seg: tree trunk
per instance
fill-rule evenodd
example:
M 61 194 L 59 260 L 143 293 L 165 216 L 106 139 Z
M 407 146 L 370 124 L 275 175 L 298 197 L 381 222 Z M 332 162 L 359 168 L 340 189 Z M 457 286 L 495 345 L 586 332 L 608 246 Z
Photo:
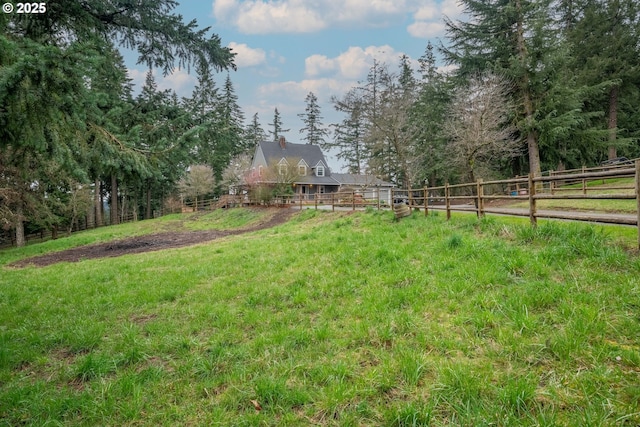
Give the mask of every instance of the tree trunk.
M 529 153 L 529 157 L 530 171 L 536 177 L 541 176 L 541 166 L 537 134 L 534 130 L 529 130 L 527 137 L 527 144 Z
M 16 209 L 17 219 L 15 228 L 16 238 L 16 247 L 24 247 L 25 245 L 24 222 L 23 213 L 22 200 L 18 200 L 18 205 Z
M 151 204 L 151 183 L 150 179 L 147 179 L 146 192 L 146 204 L 145 219 L 151 219 L 152 215 Z
M 104 225 L 105 214 L 105 210 L 104 208 L 105 204 L 105 200 L 104 195 L 102 192 L 100 195 L 100 210 L 99 208 L 100 213 L 100 217 L 101 219 L 100 224 L 101 226 Z
M 126 218 L 125 213 L 127 208 L 126 203 L 127 199 L 127 195 L 125 194 L 125 190 L 123 190 L 123 194 L 122 199 L 120 202 L 121 207 L 120 222 L 124 223 L 125 221 L 126 223 Z
M 516 6 L 519 13 L 519 19 L 517 25 L 517 36 L 518 52 L 521 65 L 524 71 L 524 75 L 522 76 L 521 87 L 525 111 L 525 121 L 527 129 L 527 144 L 529 159 L 530 172 L 535 176 L 541 176 L 541 169 L 538 140 L 537 134 L 534 128 L 534 112 L 533 103 L 529 87 L 529 76 L 527 71 L 527 60 L 528 54 L 525 43 L 525 37 L 523 21 L 524 17 L 522 11 L 522 6 L 520 1 L 516 1 Z
M 617 136 L 617 118 L 618 96 L 618 87 L 614 85 L 611 89 L 609 96 L 609 107 L 608 124 L 609 136 L 608 159 L 610 160 L 618 157 L 617 154 L 617 146 L 616 148 L 615 143 Z
M 111 225 L 115 225 L 119 223 L 118 206 L 118 186 L 116 174 L 112 173 L 111 176 L 111 204 L 110 209 Z
M 102 209 L 101 186 L 101 181 L 96 178 L 94 188 L 94 210 L 95 214 L 94 219 L 94 227 L 96 228 L 102 226 L 103 221 L 102 216 Z

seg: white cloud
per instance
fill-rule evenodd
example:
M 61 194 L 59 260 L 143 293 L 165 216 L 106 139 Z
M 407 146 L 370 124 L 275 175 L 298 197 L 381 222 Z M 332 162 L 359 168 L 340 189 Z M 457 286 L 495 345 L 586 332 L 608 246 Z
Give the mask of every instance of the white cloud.
M 146 70 L 142 71 L 143 70 L 133 69 L 127 69 L 127 73 L 130 80 L 131 79 L 136 88 L 141 89 L 144 84 L 147 72 Z
M 254 49 L 245 44 L 231 42 L 228 47 L 236 54 L 235 58 L 235 62 L 236 66 L 241 67 L 250 67 L 260 65 L 266 63 L 266 52 L 262 49 Z
M 322 6 L 332 21 L 340 23 L 354 23 L 367 24 L 375 26 L 383 24 L 390 18 L 394 16 L 401 16 L 410 11 L 411 7 L 406 1 L 398 0 L 330 0 L 324 2 Z
M 215 16 L 219 19 L 223 19 L 228 18 L 233 15 L 238 6 L 238 2 L 235 0 L 215 0 L 213 3 L 213 11 Z
M 303 101 L 308 93 L 312 92 L 318 96 L 319 100 L 326 102 L 330 100 L 331 96 L 341 94 L 347 91 L 352 87 L 354 82 L 340 79 L 323 78 L 321 79 L 307 79 L 300 81 L 291 81 L 270 83 L 259 87 L 258 94 L 262 97 L 268 98 L 273 96 L 278 99 L 290 99 Z
M 333 27 L 384 27 L 412 15 L 414 22 L 408 28 L 409 33 L 416 37 L 431 37 L 435 35 L 444 35 L 444 28 L 441 24 L 444 16 L 455 19 L 463 14 L 462 6 L 458 0 L 213 0 L 213 14 L 219 22 L 235 26 L 240 32 L 248 34 L 295 33 L 310 33 Z
M 426 4 L 421 7 L 416 11 L 414 15 L 414 19 L 419 21 L 424 20 L 432 20 L 439 19 L 441 10 L 439 6 L 433 1 L 427 1 Z
M 213 6 L 214 15 L 218 21 L 232 24 L 237 27 L 239 31 L 245 34 L 292 33 L 305 33 L 317 31 L 326 28 L 326 23 L 322 17 L 322 10 L 317 10 L 313 6 L 302 0 L 267 1 L 261 0 L 240 1 L 236 0 L 215 0 Z
M 377 27 L 386 25 L 393 19 L 398 19 L 419 9 L 422 0 L 244 0 L 213 0 L 213 13 L 218 21 L 233 25 L 241 32 L 247 34 L 291 33 L 307 33 L 314 32 L 334 26 L 348 26 Z
M 407 30 L 411 36 L 418 38 L 429 38 L 443 35 L 445 31 L 445 25 L 442 21 L 434 22 L 430 22 L 418 21 L 408 26 Z
M 197 80 L 195 76 L 188 74 L 185 70 L 177 69 L 171 74 L 165 77 L 155 75 L 159 90 L 163 90 L 170 89 L 176 92 L 180 96 L 188 96 L 190 95 Z
M 174 72 L 164 77 L 157 69 L 151 70 L 159 91 L 170 89 L 177 93 L 180 96 L 190 96 L 197 80 L 195 76 L 188 74 L 185 70 L 179 69 L 174 70 Z M 131 69 L 127 70 L 128 75 L 135 87 L 134 91 L 137 92 L 141 90 L 145 82 L 147 70 Z
M 312 55 L 305 60 L 305 72 L 307 76 L 312 77 L 321 75 L 334 74 L 338 77 L 354 80 L 364 77 L 373 64 L 375 59 L 382 63 L 395 64 L 398 60 L 400 53 L 395 51 L 392 47 L 385 45 L 383 46 L 370 46 L 366 48 L 356 47 L 351 47 L 345 52 L 334 58 L 329 58 L 323 55 Z
M 413 16 L 415 22 L 407 27 L 408 33 L 414 37 L 419 38 L 430 38 L 438 36 L 444 36 L 445 32 L 444 17 L 454 20 L 460 18 L 463 14 L 462 5 L 456 0 L 443 0 L 437 4 L 434 0 L 430 0 L 416 11 Z
M 443 0 L 441 7 L 442 13 L 451 19 L 457 18 L 461 17 L 464 13 L 463 5 L 457 0 Z
M 309 57 L 305 59 L 305 73 L 309 76 L 315 76 L 327 73 L 335 70 L 336 68 L 335 60 L 330 59 L 324 55 L 320 55 L 316 54 Z

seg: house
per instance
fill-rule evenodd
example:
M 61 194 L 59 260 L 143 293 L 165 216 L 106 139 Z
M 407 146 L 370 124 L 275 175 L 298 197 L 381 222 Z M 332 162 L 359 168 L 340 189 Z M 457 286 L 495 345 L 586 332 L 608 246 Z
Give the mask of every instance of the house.
M 368 199 L 379 197 L 382 201 L 390 203 L 393 184 L 383 181 L 371 175 L 363 175 L 336 173 L 332 173 L 320 146 L 308 144 L 296 144 L 287 142 L 284 137 L 280 137 L 278 141 L 262 141 L 256 147 L 251 166 L 252 175 L 254 183 L 290 188 L 295 194 L 305 198 L 317 194 L 332 193 L 342 191 L 354 191 Z
M 339 191 L 354 191 L 365 199 L 369 200 L 376 199 L 391 205 L 392 190 L 396 186 L 389 182 L 380 179 L 372 175 L 365 174 L 335 173 L 331 177 L 340 184 Z

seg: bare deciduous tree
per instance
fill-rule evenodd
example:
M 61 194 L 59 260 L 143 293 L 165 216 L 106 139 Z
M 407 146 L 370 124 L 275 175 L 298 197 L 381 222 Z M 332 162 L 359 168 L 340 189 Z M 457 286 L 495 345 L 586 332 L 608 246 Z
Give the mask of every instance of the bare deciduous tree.
M 227 187 L 232 194 L 237 194 L 239 188 L 245 185 L 245 178 L 251 166 L 252 158 L 250 154 L 244 153 L 233 157 L 227 167 L 223 172 L 222 177 L 223 181 L 222 183 L 224 187 Z
M 484 168 L 490 167 L 493 162 L 516 156 L 522 153 L 522 144 L 516 137 L 516 127 L 509 121 L 513 115 L 513 109 L 508 97 L 509 89 L 509 84 L 507 80 L 495 74 L 488 73 L 473 77 L 466 86 L 457 91 L 450 106 L 449 119 L 445 124 L 445 132 L 449 140 L 448 148 L 450 161 L 465 174 L 465 179 L 474 182 L 478 176 L 478 171 Z
M 197 210 L 198 199 L 200 195 L 204 195 L 213 191 L 213 187 L 215 180 L 212 168 L 206 165 L 193 165 L 186 176 L 179 181 L 178 186 L 180 193 L 187 197 L 195 199 L 195 210 Z

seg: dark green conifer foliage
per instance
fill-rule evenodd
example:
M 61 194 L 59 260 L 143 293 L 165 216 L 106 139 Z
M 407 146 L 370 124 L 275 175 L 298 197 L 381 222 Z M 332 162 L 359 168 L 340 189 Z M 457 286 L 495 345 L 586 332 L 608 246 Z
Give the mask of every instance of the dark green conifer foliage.
M 553 20 L 550 14 L 549 0 L 462 0 L 465 10 L 469 16 L 469 20 L 457 22 L 446 19 L 449 44 L 441 49 L 448 63 L 458 65 L 457 77 L 465 79 L 477 72 L 491 71 L 505 76 L 513 82 L 513 97 L 519 107 L 515 118 L 528 150 L 529 169 L 539 175 L 541 170 L 539 141 L 540 131 L 537 121 L 537 109 L 550 83 L 540 78 L 540 70 L 548 66 L 547 57 L 550 52 L 551 41 L 556 37 L 551 26 Z
M 255 113 L 252 118 L 250 123 L 246 127 L 244 132 L 246 141 L 247 149 L 249 150 L 255 147 L 258 143 L 267 139 L 267 134 L 261 126 L 258 113 Z
M 272 141 L 277 141 L 280 136 L 284 133 L 289 132 L 290 129 L 283 129 L 283 125 L 280 113 L 279 113 L 277 106 L 274 110 L 274 115 L 273 120 L 270 124 L 273 130 L 270 130 L 269 133 L 271 135 Z
M 177 2 L 170 0 L 146 0 L 134 2 L 127 0 L 99 0 L 91 1 L 62 0 L 48 3 L 46 14 L 1 14 L 0 19 L 0 146 L 4 167 L 11 171 L 11 190 L 0 189 L 7 213 L 2 219 L 15 227 L 19 245 L 23 244 L 23 223 L 42 208 L 43 203 L 32 203 L 42 191 L 34 182 L 47 183 L 55 187 L 55 176 L 70 177 L 80 182 L 96 180 L 108 173 L 109 168 L 140 177 L 149 173 L 140 155 L 128 155 L 131 144 L 125 137 L 135 128 L 111 118 L 100 119 L 99 111 L 108 111 L 108 115 L 121 117 L 127 106 L 110 106 L 121 82 L 113 81 L 114 87 L 99 95 L 100 80 L 97 76 L 99 67 L 111 67 L 103 61 L 109 57 L 114 65 L 119 60 L 109 53 L 111 43 L 138 51 L 140 62 L 161 69 L 166 75 L 177 67 L 188 67 L 194 64 L 214 70 L 233 69 L 233 53 L 222 45 L 217 35 L 209 35 L 209 28 L 199 29 L 195 21 L 185 23 L 180 15 L 173 13 Z M 107 153 L 105 165 L 100 165 L 92 159 L 98 158 Z M 110 182 L 116 188 L 117 176 L 112 172 Z M 60 170 L 59 174 L 50 174 L 51 170 Z M 94 78 L 95 89 L 90 85 Z
M 636 106 L 639 101 L 640 73 L 640 47 L 637 42 L 640 37 L 640 6 L 636 0 L 574 0 L 570 2 L 564 0 L 561 4 L 564 20 L 567 24 L 564 29 L 564 33 L 571 47 L 573 62 L 573 68 L 580 83 L 593 89 L 585 103 L 587 111 L 602 114 L 594 115 L 593 126 L 598 129 L 606 130 L 606 140 L 608 148 L 599 150 L 596 159 L 615 158 L 620 150 L 631 157 L 639 153 L 633 146 L 633 137 L 637 138 L 639 134 L 640 115 Z
M 445 148 L 447 141 L 443 133 L 442 127 L 447 115 L 447 106 L 450 100 L 451 85 L 446 76 L 438 72 L 433 45 L 428 43 L 423 56 L 419 59 L 420 69 L 420 79 L 417 83 L 417 99 L 411 111 L 411 117 L 417 129 L 416 136 L 417 151 L 423 153 L 421 167 L 416 178 L 419 182 L 427 182 L 431 185 L 443 184 L 447 181 L 449 170 L 446 166 L 446 155 Z
M 325 146 L 328 133 L 322 122 L 323 119 L 317 97 L 313 92 L 309 92 L 305 99 L 306 104 L 305 113 L 299 114 L 297 115 L 303 120 L 304 126 L 299 133 L 304 134 L 303 139 L 307 144 L 311 144 Z

